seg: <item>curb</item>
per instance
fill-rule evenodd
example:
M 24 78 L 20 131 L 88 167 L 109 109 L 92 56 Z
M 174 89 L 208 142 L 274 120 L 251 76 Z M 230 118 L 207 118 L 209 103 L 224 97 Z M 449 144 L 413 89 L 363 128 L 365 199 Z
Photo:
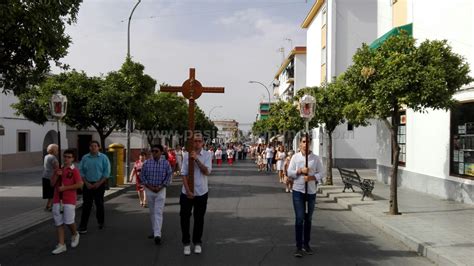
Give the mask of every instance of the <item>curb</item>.
M 5 243 L 13 239 L 18 237 L 23 234 L 33 231 L 43 225 L 53 220 L 51 213 L 48 213 L 48 215 L 44 217 L 41 217 L 31 223 L 28 223 L 20 228 L 14 229 L 8 232 L 1 236 L 0 235 L 0 240 Z M 104 194 L 104 202 L 108 201 L 123 194 L 128 191 L 132 188 L 134 188 L 134 185 L 123 185 L 119 186 L 110 188 L 109 193 Z M 38 210 L 33 210 L 26 213 L 17 216 L 23 216 L 27 215 L 31 213 L 38 213 Z M 82 202 L 76 205 L 76 211 L 82 208 Z M 45 213 L 41 208 L 41 213 L 43 214 Z
M 358 206 L 347 200 L 351 194 L 360 197 L 361 193 L 346 192 L 344 197 L 340 196 L 343 187 L 337 186 L 321 186 L 317 192 L 334 201 L 339 205 L 351 211 L 392 237 L 400 241 L 411 250 L 416 252 L 420 255 L 427 258 L 438 265 L 459 265 L 461 264 L 449 256 L 442 254 L 433 247 L 427 244 L 423 241 L 406 233 L 394 226 L 387 223 L 382 219 Z M 372 205 L 377 203 L 377 201 L 360 201 L 366 205 Z

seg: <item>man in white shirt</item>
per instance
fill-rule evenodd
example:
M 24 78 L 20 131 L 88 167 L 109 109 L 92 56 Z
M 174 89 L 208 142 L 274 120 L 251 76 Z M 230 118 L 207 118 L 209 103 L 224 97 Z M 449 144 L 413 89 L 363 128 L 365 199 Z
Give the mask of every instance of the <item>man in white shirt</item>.
M 181 170 L 181 174 L 183 178 L 183 185 L 180 197 L 180 217 L 182 236 L 182 242 L 184 246 L 184 255 L 189 256 L 191 253 L 190 221 L 191 213 L 193 214 L 194 221 L 192 241 L 194 245 L 194 253 L 199 254 L 202 252 L 202 238 L 204 222 L 204 216 L 207 208 L 208 192 L 208 180 L 207 176 L 211 173 L 212 167 L 212 157 L 211 153 L 203 149 L 203 136 L 199 133 L 194 133 L 194 150 L 190 154 L 185 153 L 183 157 L 183 166 Z M 188 156 L 191 156 L 195 160 L 194 171 L 194 193 L 191 192 L 188 183 Z
M 300 152 L 296 153 L 291 159 L 288 169 L 288 175 L 293 181 L 293 191 L 292 195 L 295 214 L 295 225 L 296 243 L 297 249 L 294 254 L 295 257 L 301 257 L 305 254 L 312 255 L 313 251 L 309 245 L 311 232 L 312 215 L 314 210 L 316 198 L 316 191 L 317 183 L 321 183 L 323 178 L 324 170 L 321 160 L 318 156 L 309 151 L 308 156 L 308 168 L 305 167 L 305 154 L 306 142 L 312 140 L 307 140 L 306 137 L 302 137 L 299 144 Z M 305 207 L 306 203 L 308 208 L 307 210 L 308 214 L 305 214 Z M 305 191 L 305 182 L 307 182 L 307 191 Z
M 265 150 L 266 157 L 267 163 L 267 171 L 272 171 L 272 162 L 274 154 L 274 150 L 272 146 L 273 145 L 269 145 Z

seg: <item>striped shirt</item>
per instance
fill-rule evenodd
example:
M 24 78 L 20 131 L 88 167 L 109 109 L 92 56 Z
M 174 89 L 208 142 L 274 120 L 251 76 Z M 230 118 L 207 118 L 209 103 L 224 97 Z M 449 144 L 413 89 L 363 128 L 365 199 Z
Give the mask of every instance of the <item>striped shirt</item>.
M 172 170 L 170 165 L 168 161 L 164 158 L 160 158 L 159 160 L 152 159 L 146 160 L 142 167 L 140 178 L 141 184 L 145 185 L 156 186 L 168 186 L 171 180 Z

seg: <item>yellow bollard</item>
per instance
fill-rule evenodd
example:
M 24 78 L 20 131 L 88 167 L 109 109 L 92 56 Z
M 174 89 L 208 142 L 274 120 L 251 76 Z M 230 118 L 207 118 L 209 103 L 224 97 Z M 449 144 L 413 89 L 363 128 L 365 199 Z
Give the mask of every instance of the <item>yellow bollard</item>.
M 110 152 L 115 152 L 117 155 L 117 162 L 116 177 L 117 185 L 123 185 L 125 184 L 124 171 L 124 164 L 123 160 L 124 156 L 124 145 L 123 145 L 119 143 L 113 143 L 108 146 Z

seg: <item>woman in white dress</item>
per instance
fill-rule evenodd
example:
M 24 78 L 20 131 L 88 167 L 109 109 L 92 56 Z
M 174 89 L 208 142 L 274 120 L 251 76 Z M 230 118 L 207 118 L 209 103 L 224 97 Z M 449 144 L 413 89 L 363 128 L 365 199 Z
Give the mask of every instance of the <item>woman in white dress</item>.
M 284 166 L 286 155 L 283 146 L 279 146 L 277 152 L 276 158 L 277 162 L 276 164 L 279 180 L 280 183 L 284 183 Z

